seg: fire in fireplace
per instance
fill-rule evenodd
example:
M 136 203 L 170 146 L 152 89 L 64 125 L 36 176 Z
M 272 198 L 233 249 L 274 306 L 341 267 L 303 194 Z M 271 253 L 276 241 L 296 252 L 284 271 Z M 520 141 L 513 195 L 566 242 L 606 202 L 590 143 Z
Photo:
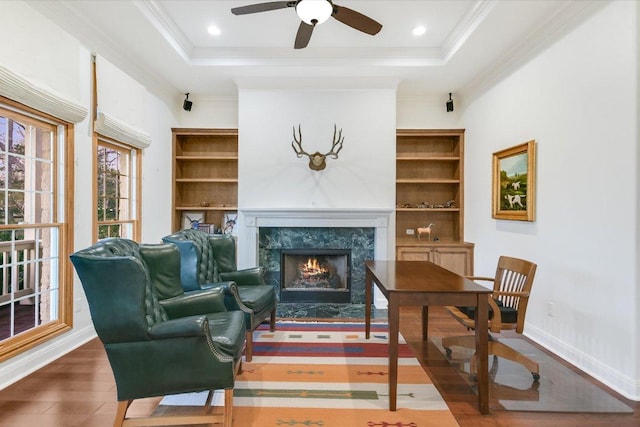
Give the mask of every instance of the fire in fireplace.
M 351 265 L 351 251 L 347 249 L 286 249 L 282 251 L 281 274 L 281 283 L 280 302 L 324 302 L 347 303 L 351 301 L 350 271 Z

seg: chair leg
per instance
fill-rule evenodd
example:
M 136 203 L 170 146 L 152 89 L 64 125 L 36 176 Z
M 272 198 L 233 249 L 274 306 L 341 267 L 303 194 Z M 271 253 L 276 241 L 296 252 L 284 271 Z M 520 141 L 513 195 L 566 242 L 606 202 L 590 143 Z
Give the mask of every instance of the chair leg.
M 251 330 L 246 332 L 246 336 L 245 355 L 247 363 L 252 361 L 253 338 L 253 330 L 252 332 Z
M 443 347 L 446 351 L 448 356 L 452 355 L 451 354 L 451 347 L 456 346 L 475 350 L 475 335 L 462 335 L 458 336 L 453 336 L 443 337 L 441 342 Z
M 489 354 L 508 360 L 510 360 L 523 366 L 530 371 L 535 381 L 539 381 L 539 364 L 533 360 L 512 348 L 501 342 L 493 340 L 489 342 Z M 470 365 L 470 372 L 473 376 L 476 374 L 477 358 L 474 352 Z
M 276 319 L 276 308 L 274 308 L 270 316 L 270 332 L 274 332 L 275 331 Z
M 522 365 L 530 371 L 536 380 L 539 379 L 539 364 L 530 358 L 499 341 L 495 341 L 490 343 L 492 348 L 492 354 L 496 354 L 495 355 Z
M 224 412 L 223 427 L 232 427 L 233 397 L 233 389 L 225 389 L 224 406 Z
M 118 401 L 117 409 L 114 421 L 114 427 L 120 427 L 123 425 L 126 415 L 126 413 L 133 400 L 129 400 L 125 401 Z

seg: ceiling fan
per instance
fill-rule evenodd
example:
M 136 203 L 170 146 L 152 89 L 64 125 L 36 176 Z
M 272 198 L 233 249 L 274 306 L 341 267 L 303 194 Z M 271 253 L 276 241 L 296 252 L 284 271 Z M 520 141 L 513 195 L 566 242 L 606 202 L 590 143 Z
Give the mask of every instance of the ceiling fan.
M 354 10 L 341 6 L 336 5 L 330 0 L 297 0 L 295 1 L 279 1 L 267 2 L 232 8 L 231 11 L 234 15 L 243 15 L 293 7 L 301 20 L 296 37 L 294 45 L 294 49 L 301 49 L 307 47 L 314 29 L 316 25 L 322 23 L 331 17 L 355 29 L 368 34 L 373 35 L 377 34 L 381 29 L 382 25 L 376 21 Z

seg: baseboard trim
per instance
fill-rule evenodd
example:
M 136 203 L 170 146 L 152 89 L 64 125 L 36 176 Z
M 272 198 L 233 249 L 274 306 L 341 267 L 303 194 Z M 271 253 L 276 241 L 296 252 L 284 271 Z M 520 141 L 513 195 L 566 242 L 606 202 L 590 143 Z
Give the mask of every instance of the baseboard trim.
M 92 325 L 88 325 L 81 329 L 75 329 L 37 347 L 15 357 L 0 364 L 0 390 L 5 388 L 47 365 L 73 350 L 84 344 L 97 336 Z
M 616 369 L 601 362 L 590 355 L 562 341 L 540 329 L 533 326 L 527 325 L 525 336 L 536 343 L 584 372 L 627 398 L 636 401 L 640 401 L 640 380 L 635 380 Z

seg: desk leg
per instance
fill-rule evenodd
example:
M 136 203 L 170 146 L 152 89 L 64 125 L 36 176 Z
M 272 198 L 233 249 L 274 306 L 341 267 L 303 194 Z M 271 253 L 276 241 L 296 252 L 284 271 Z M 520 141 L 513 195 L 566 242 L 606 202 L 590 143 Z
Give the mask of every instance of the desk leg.
M 388 306 L 389 334 L 389 411 L 396 411 L 397 397 L 398 358 L 399 325 L 399 307 L 392 293 L 389 297 Z
M 427 306 L 422 306 L 422 337 L 423 341 L 427 341 L 428 339 L 428 317 L 429 307 Z
M 365 270 L 365 339 L 370 339 L 370 324 L 371 316 L 372 294 L 372 288 L 373 284 L 372 275 L 369 269 L 367 267 Z
M 484 294 L 478 294 L 475 328 L 475 338 L 477 362 L 477 381 L 478 393 L 479 409 L 482 414 L 489 414 L 488 355 L 488 297 Z

